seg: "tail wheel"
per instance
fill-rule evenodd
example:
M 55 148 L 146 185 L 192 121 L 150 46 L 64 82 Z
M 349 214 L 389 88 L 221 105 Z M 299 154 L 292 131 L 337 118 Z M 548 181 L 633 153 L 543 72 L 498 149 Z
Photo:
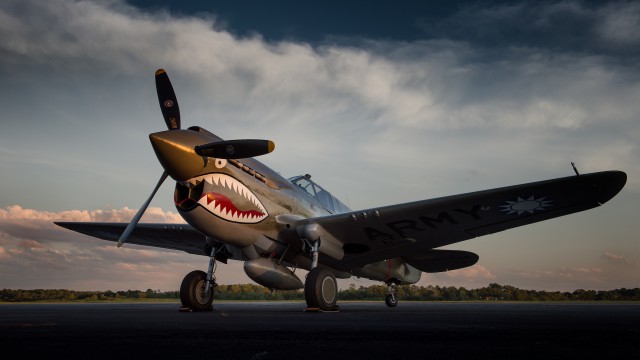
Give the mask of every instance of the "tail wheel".
M 396 294 L 387 294 L 385 298 L 385 302 L 388 307 L 395 307 L 398 305 L 398 301 L 396 296 L 394 295 Z
M 206 272 L 195 270 L 186 275 L 181 284 L 180 291 L 180 296 L 181 302 L 184 307 L 190 308 L 194 311 L 205 311 L 210 310 L 213 299 L 213 286 L 210 286 L 208 293 L 204 291 L 206 282 Z
M 310 271 L 306 278 L 304 291 L 307 304 L 308 307 L 319 308 L 325 311 L 335 310 L 337 300 L 338 290 L 336 278 L 332 272 L 324 268 L 316 267 Z

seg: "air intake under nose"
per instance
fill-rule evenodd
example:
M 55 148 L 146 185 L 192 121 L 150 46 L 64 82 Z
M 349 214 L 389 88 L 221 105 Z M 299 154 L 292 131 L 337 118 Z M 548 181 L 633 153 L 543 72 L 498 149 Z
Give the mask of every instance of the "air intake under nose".
M 197 185 L 192 187 L 187 186 L 183 183 L 179 182 L 176 183 L 174 198 L 175 205 L 182 211 L 189 211 L 194 209 L 197 205 L 202 196 L 204 187 L 204 180 Z

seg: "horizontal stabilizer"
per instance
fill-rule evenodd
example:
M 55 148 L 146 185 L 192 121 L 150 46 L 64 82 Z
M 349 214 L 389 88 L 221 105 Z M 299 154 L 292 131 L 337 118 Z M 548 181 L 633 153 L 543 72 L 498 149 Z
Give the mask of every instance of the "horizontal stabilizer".
M 480 257 L 476 254 L 468 251 L 452 250 L 429 250 L 421 254 L 402 258 L 410 265 L 424 272 L 431 273 L 441 272 L 459 269 L 471 266 L 477 262 Z

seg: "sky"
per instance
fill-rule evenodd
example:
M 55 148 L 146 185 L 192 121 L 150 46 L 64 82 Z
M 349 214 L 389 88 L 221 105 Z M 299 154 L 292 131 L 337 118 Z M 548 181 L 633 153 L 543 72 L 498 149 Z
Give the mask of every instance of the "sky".
M 603 207 L 447 246 L 477 253 L 481 259 L 473 267 L 437 274 L 424 274 L 418 285 L 482 287 L 494 282 L 526 289 L 572 291 L 578 289 L 605 290 L 640 286 L 640 244 L 636 227 L 640 201 L 640 2 L 539 1 L 427 2 L 324 2 L 319 6 L 295 2 L 196 2 L 129 0 L 80 1 L 72 0 L 3 0 L 0 4 L 0 103 L 2 109 L 0 141 L 0 289 L 66 288 L 76 290 L 176 289 L 190 270 L 207 268 L 208 258 L 132 245 L 117 249 L 114 244 L 58 228 L 52 221 L 129 221 L 153 189 L 162 172 L 148 140 L 148 134 L 165 129 L 155 93 L 154 74 L 159 67 L 167 70 L 179 99 L 183 127 L 199 125 L 224 138 L 261 138 L 274 140 L 277 150 L 259 159 L 286 177 L 305 173 L 355 210 L 574 175 L 570 162 L 575 162 L 581 173 L 619 169 L 628 173 L 627 186 Z M 142 222 L 183 222 L 172 203 L 173 185 L 167 180 L 154 199 Z M 218 266 L 217 279 L 222 284 L 250 283 L 239 261 Z M 373 284 L 362 279 L 341 280 L 341 286 Z

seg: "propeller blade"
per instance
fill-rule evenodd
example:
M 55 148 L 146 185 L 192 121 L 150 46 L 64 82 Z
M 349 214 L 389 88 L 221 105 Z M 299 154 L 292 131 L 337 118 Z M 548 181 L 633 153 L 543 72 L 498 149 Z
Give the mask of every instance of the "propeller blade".
M 168 176 L 168 174 L 165 170 L 153 191 L 150 196 L 136 214 L 126 228 L 120 237 L 117 243 L 117 247 L 120 248 L 128 238 L 135 228 L 140 219 L 159 188 Z
M 198 155 L 223 159 L 231 159 L 248 158 L 263 155 L 272 152 L 276 146 L 272 141 L 268 140 L 245 139 L 243 140 L 235 140 L 219 141 L 197 146 L 195 147 L 195 151 Z
M 178 103 L 174 90 L 165 69 L 158 69 L 155 74 L 156 86 L 159 103 L 163 116 L 169 130 L 180 129 L 180 115 Z

